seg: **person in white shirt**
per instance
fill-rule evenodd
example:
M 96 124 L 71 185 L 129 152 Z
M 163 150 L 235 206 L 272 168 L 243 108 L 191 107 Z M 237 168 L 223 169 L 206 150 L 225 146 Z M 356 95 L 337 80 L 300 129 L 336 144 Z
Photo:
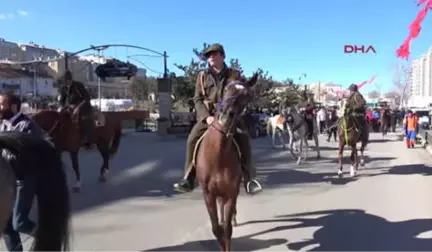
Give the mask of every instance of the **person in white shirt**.
M 327 117 L 327 113 L 324 107 L 321 107 L 317 114 L 318 125 L 319 125 L 320 134 L 324 134 L 326 126 Z

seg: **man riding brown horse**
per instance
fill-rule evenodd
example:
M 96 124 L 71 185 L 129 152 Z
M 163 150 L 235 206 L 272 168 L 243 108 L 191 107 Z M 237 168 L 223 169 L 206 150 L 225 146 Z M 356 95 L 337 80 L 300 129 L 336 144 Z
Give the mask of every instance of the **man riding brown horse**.
M 345 108 L 344 113 L 345 111 L 345 117 L 352 117 L 354 121 L 355 126 L 360 133 L 361 134 L 363 133 L 365 128 L 367 127 L 366 116 L 366 101 L 362 95 L 358 90 L 358 86 L 356 84 L 352 84 L 349 88 L 350 94 L 346 102 Z
M 225 51 L 222 45 L 218 44 L 214 44 L 204 51 L 203 56 L 208 60 L 209 68 L 205 71 L 200 72 L 196 82 L 194 100 L 197 117 L 197 122 L 188 136 L 185 167 L 185 174 L 183 179 L 178 183 L 174 184 L 174 190 L 181 192 L 189 192 L 193 190 L 195 186 L 195 169 L 192 164 L 194 154 L 195 146 L 198 141 L 203 135 L 214 120 L 215 106 L 223 95 L 222 93 L 227 83 L 228 76 L 241 75 L 238 71 L 230 68 L 224 63 L 225 55 Z M 249 134 L 247 128 L 241 120 L 236 127 L 243 132 L 234 136 L 241 149 L 245 183 L 249 184 L 247 193 L 257 193 L 262 190 L 261 185 L 254 179 L 256 172 L 254 165 L 252 163 L 252 151 Z
M 59 104 L 60 106 L 59 111 L 63 113 L 67 113 L 74 118 L 78 120 L 77 122 L 81 131 L 84 136 L 84 142 L 87 147 L 91 147 L 91 144 L 94 143 L 93 135 L 94 127 L 95 127 L 91 103 L 90 102 L 90 97 L 89 93 L 82 83 L 73 81 L 72 73 L 70 71 L 66 71 L 64 78 L 64 84 L 60 91 Z

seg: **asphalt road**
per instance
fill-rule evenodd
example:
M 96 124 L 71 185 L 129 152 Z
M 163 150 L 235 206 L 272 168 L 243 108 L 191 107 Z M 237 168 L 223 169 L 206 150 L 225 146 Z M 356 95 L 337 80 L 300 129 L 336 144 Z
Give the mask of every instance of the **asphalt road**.
M 373 134 L 366 152 L 366 165 L 355 179 L 348 178 L 349 167 L 348 160 L 349 151 L 345 151 L 346 161 L 346 178 L 337 179 L 336 142 L 327 143 L 321 136 L 322 159 L 317 160 L 312 150 L 308 162 L 298 167 L 287 151 L 272 150 L 269 138 L 260 138 L 253 141 L 254 154 L 265 191 L 258 195 L 252 196 L 241 195 L 238 204 L 238 220 L 240 225 L 234 229 L 233 249 L 245 251 L 262 250 L 287 250 L 362 251 L 430 250 L 432 246 L 432 176 L 432 157 L 422 149 L 406 150 L 402 142 L 391 136 L 383 140 L 379 134 Z M 82 153 L 80 157 L 83 175 L 83 183 L 81 193 L 72 195 L 73 212 L 72 231 L 72 250 L 193 251 L 218 250 L 209 225 L 209 219 L 199 190 L 189 194 L 174 194 L 171 189 L 172 183 L 182 176 L 185 147 L 185 138 L 167 138 L 163 140 L 151 133 L 134 134 L 124 137 L 118 155 L 113 159 L 111 176 L 106 184 L 98 183 L 97 178 L 101 160 L 97 153 Z M 68 168 L 71 164 L 65 155 Z M 0 244 L 0 250 L 4 250 L 4 245 Z

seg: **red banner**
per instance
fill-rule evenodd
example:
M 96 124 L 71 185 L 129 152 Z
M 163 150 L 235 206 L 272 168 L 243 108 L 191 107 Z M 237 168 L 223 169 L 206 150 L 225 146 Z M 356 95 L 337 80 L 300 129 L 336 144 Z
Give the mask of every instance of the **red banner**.
M 403 59 L 408 59 L 410 55 L 410 45 L 412 40 L 418 37 L 419 33 L 420 35 L 421 27 L 422 23 L 428 13 L 428 12 L 432 7 L 432 0 L 419 0 L 417 6 L 424 5 L 425 3 L 425 5 L 418 13 L 416 17 L 409 27 L 409 32 L 408 36 L 404 41 L 402 45 L 396 50 L 396 56 Z

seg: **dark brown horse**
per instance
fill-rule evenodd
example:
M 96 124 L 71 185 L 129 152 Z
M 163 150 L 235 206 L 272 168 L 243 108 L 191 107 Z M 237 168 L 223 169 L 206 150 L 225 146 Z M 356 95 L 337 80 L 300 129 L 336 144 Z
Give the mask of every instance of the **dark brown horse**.
M 52 110 L 43 110 L 32 116 L 33 120 L 50 136 L 58 151 L 63 152 L 69 152 L 72 162 L 72 166 L 76 176 L 76 182 L 72 189 L 76 192 L 79 192 L 81 186 L 78 154 L 83 142 L 83 137 L 82 132 L 79 127 L 78 119 L 73 116 Z M 102 183 L 106 181 L 106 176 L 109 171 L 109 160 L 117 151 L 120 143 L 121 135 L 121 126 L 120 122 L 111 118 L 106 118 L 104 126 L 96 126 L 93 134 L 96 140 L 95 143 L 102 157 L 103 161 L 100 171 L 100 175 L 99 179 Z
M 351 147 L 351 151 L 350 160 L 351 160 L 350 173 L 351 177 L 354 177 L 357 173 L 359 165 L 364 166 L 365 164 L 364 155 L 364 151 L 368 143 L 369 139 L 369 130 L 367 124 L 361 125 L 357 120 L 355 116 L 352 115 L 344 117 L 341 117 L 338 124 L 339 146 L 338 159 L 339 165 L 338 176 L 341 177 L 343 176 L 343 156 L 344 146 L 347 145 Z M 359 142 L 361 142 L 360 151 L 361 155 L 359 160 L 358 156 L 357 143 Z
M 67 181 L 60 155 L 56 149 L 47 141 L 40 137 L 18 132 L 2 132 L 0 135 L 0 149 L 7 149 L 20 158 L 22 166 L 18 167 L 11 167 L 9 163 L 0 155 L 0 237 L 11 215 L 13 202 L 15 201 L 16 181 L 16 174 L 22 176 L 25 182 L 27 177 L 31 178 L 35 180 L 35 190 L 37 202 L 37 219 L 38 225 L 34 237 L 35 238 L 31 250 L 38 251 L 55 251 L 68 250 L 69 238 L 69 226 L 70 212 L 69 191 L 67 185 Z
M 391 113 L 389 109 L 387 108 L 383 108 L 380 112 L 380 122 L 382 135 L 383 139 L 387 134 L 390 127 Z
M 224 95 L 218 106 L 214 121 L 209 127 L 197 145 L 198 150 L 194 162 L 196 167 L 197 179 L 202 189 L 205 202 L 210 218 L 213 232 L 219 243 L 222 251 L 231 251 L 231 242 L 233 222 L 236 226 L 236 205 L 243 173 L 241 158 L 241 154 L 237 143 L 233 139 L 238 130 L 236 124 L 250 99 L 249 88 L 254 85 L 257 79 L 257 74 L 249 80 L 239 80 L 229 79 L 224 91 Z M 220 215 L 218 215 L 218 205 L 219 203 Z M 241 133 L 248 134 L 246 131 Z

